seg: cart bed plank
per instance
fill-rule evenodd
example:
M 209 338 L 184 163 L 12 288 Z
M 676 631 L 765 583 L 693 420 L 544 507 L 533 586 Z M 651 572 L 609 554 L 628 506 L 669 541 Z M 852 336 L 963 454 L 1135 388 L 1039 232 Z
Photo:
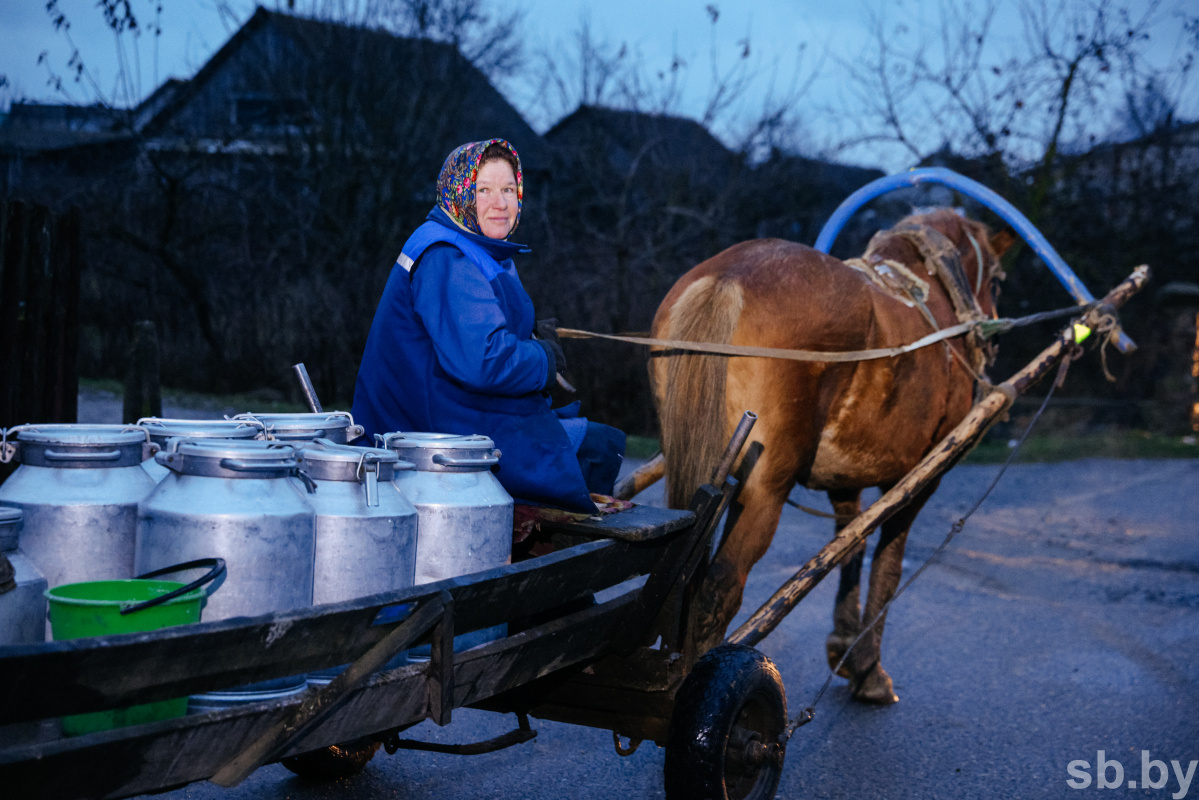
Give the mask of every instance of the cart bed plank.
M 83 797 L 123 798 L 206 779 L 277 723 L 298 700 L 226 710 L 198 717 L 187 717 L 0 751 L 0 784 L 15 797 L 37 797 L 46 800 L 72 800 Z M 603 654 L 628 611 L 636 593 L 631 593 L 502 640 L 458 654 L 455 665 L 455 706 L 481 702 L 492 695 Z M 412 665 L 373 677 L 315 729 L 290 745 L 284 757 L 423 720 L 428 708 L 426 665 Z
M 505 567 L 345 603 L 138 634 L 84 639 L 40 645 L 0 648 L 0 725 L 187 695 L 336 666 L 358 658 L 386 634 L 404 615 L 404 607 L 447 589 L 455 599 L 455 628 L 459 633 L 482 629 L 555 607 L 648 572 L 658 563 L 664 550 L 662 540 L 640 543 L 603 539 Z M 677 519 L 692 517 L 674 512 Z

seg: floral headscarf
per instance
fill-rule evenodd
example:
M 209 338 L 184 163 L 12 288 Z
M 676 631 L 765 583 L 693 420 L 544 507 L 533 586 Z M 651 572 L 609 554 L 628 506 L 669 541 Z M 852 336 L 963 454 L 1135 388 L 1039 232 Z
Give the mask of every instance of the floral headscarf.
M 489 145 L 498 144 L 507 149 L 517 161 L 515 175 L 517 186 L 517 215 L 509 236 L 519 223 L 523 197 L 523 177 L 518 154 L 510 143 L 502 139 L 493 139 L 485 141 L 468 143 L 455 149 L 447 158 L 441 170 L 437 183 L 438 206 L 462 227 L 474 233 L 483 235 L 478 221 L 475 193 L 480 158 Z

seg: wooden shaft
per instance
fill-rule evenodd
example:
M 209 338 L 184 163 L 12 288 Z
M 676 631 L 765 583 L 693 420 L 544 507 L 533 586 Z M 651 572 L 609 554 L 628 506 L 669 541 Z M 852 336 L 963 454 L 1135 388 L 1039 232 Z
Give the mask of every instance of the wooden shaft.
M 620 481 L 614 489 L 614 497 L 621 500 L 630 500 L 642 491 L 662 478 L 665 472 L 665 458 L 660 452 Z
M 848 557 L 875 528 L 907 504 L 911 499 L 973 448 L 997 418 L 1007 410 L 1015 399 L 1056 367 L 1073 345 L 1073 332 L 1070 326 L 1048 347 L 1031 362 L 1008 380 L 998 386 L 973 408 L 960 423 L 897 484 L 843 529 L 791 578 L 741 626 L 727 640 L 732 643 L 754 646 L 773 631 L 790 612 L 832 569 Z M 1118 308 L 1142 287 L 1149 278 L 1149 267 L 1142 265 L 1103 299 L 1102 305 Z M 1089 312 L 1083 323 L 1096 328 L 1103 311 L 1101 306 Z
M 367 680 L 372 673 L 380 669 L 393 657 L 408 646 L 442 618 L 446 608 L 448 593 L 443 591 L 440 596 L 432 598 L 419 607 L 403 622 L 398 625 L 383 639 L 339 674 L 324 688 L 312 695 L 233 759 L 227 763 L 208 780 L 227 789 L 236 786 L 290 742 L 306 732 L 346 700 L 351 692 Z
M 722 457 L 721 461 L 714 470 L 710 482 L 713 486 L 722 487 L 737 457 L 748 438 L 751 431 L 758 418 L 756 413 L 746 410 L 740 419 Z

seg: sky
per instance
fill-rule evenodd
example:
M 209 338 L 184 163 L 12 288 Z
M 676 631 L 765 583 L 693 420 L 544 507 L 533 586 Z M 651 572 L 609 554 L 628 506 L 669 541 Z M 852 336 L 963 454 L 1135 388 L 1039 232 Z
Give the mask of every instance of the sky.
M 722 74 L 736 64 L 746 38 L 750 43 L 750 79 L 712 128 L 730 144 L 761 110 L 768 94 L 776 98 L 807 87 L 790 120 L 797 148 L 820 152 L 841 133 L 827 122 L 850 104 L 845 85 L 846 65 L 871 55 L 870 14 L 885 8 L 888 29 L 904 24 L 913 29 L 936 21 L 942 2 L 960 10 L 969 8 L 968 0 L 710 0 L 509 0 L 492 4 L 492 8 L 524 8 L 525 53 L 533 74 L 546 56 L 568 62 L 580 24 L 588 22 L 595 40 L 608 43 L 614 52 L 622 43 L 650 76 L 682 57 L 682 92 L 672 112 L 701 117 L 711 88 L 713 62 Z M 100 93 L 118 104 L 142 98 L 168 77 L 190 77 L 254 10 L 250 0 L 163 0 L 157 49 L 148 34 L 125 53 L 139 57 L 138 80 L 119 85 L 118 50 L 94 0 L 57 0 L 57 5 L 70 21 L 69 38 L 53 28 L 43 0 L 0 0 L 0 72 L 9 83 L 0 90 L 0 102 L 20 98 L 57 102 L 88 102 L 97 92 L 72 81 L 68 67 L 74 43 L 82 55 Z M 536 79 L 501 81 L 501 88 L 537 129 L 543 131 L 569 110 L 552 101 Z M 991 37 L 997 49 L 1015 46 L 1021 37 L 1016 0 L 1001 5 Z M 1155 54 L 1164 60 L 1176 54 L 1179 24 L 1175 14 L 1163 13 L 1154 31 Z M 144 27 L 155 21 L 155 0 L 130 0 Z M 1193 85 L 1183 95 L 1182 112 L 1188 119 L 1199 117 L 1199 94 Z M 48 84 L 48 66 L 64 78 L 65 96 Z M 897 166 L 896 156 L 878 153 L 873 160 L 885 166 Z M 369 3 L 373 0 L 315 0 L 327 3 Z M 1142 8 L 1151 0 L 1133 0 L 1133 7 Z M 1187 8 L 1186 0 L 1169 0 L 1179 7 Z M 869 154 L 847 160 L 871 161 Z M 719 13 L 714 25 L 710 7 Z

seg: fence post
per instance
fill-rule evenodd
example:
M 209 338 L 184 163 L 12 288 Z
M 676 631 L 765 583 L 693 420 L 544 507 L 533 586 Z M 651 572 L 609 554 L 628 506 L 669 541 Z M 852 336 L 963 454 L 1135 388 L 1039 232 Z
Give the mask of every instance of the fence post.
M 79 305 L 82 252 L 80 214 L 76 208 L 59 217 L 52 214 L 48 208 L 17 201 L 0 201 L 0 428 L 25 423 L 73 422 L 77 421 Z M 11 464 L 0 468 L 0 482 L 16 467 Z
M 156 417 L 162 414 L 161 388 L 159 373 L 159 348 L 155 323 L 150 320 L 138 320 L 133 327 L 133 339 L 129 356 L 129 364 L 126 374 L 123 408 L 123 421 L 130 424 L 143 417 Z

